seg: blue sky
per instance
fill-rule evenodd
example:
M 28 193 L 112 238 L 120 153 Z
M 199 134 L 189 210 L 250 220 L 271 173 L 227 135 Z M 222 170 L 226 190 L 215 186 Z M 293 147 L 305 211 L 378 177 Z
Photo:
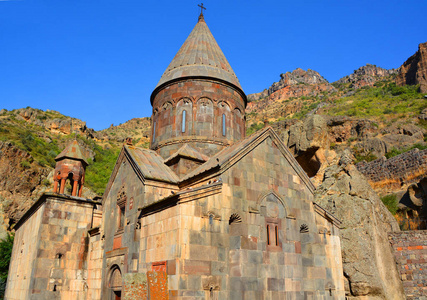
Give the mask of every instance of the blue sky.
M 13 109 L 29 106 L 45 110 L 52 109 L 87 122 L 87 126 L 98 130 L 123 123 L 132 118 L 151 116 L 150 95 L 164 71 L 196 23 L 199 12 L 196 1 L 94 0 L 0 0 L 0 108 Z M 400 0 L 396 1 L 299 0 L 295 1 L 242 1 L 204 0 L 206 22 L 238 77 L 244 90 L 248 94 L 262 91 L 278 80 L 280 74 L 298 68 L 315 70 L 331 82 L 351 73 L 360 66 L 370 63 L 385 68 L 397 68 L 418 49 L 418 44 L 427 41 L 427 1 Z

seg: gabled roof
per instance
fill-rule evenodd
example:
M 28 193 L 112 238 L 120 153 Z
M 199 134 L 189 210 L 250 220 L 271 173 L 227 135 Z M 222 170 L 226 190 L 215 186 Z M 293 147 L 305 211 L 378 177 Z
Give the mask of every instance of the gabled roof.
M 141 171 L 144 178 L 156 180 L 173 183 L 177 183 L 179 180 L 178 176 L 166 165 L 162 157 L 152 150 L 146 149 L 130 146 L 125 145 L 124 147 L 131 156 L 136 165 Z
M 132 146 L 124 145 L 118 157 L 104 193 L 104 201 L 109 192 L 119 170 L 124 161 L 128 161 L 138 177 L 143 181 L 150 179 L 155 181 L 159 181 L 175 185 L 178 183 L 179 179 L 177 175 L 165 164 L 163 158 L 154 151 L 147 149 L 140 148 Z
M 86 160 L 82 154 L 80 147 L 77 141 L 78 140 L 75 140 L 67 146 L 55 159 L 55 161 L 58 161 L 65 158 L 73 159 L 83 161 L 87 166 L 88 164 Z
M 251 151 L 258 145 L 263 142 L 266 138 L 270 137 L 277 146 L 289 163 L 300 177 L 302 181 L 306 184 L 309 189 L 313 192 L 315 188 L 307 175 L 296 160 L 283 143 L 272 128 L 269 126 L 232 145 L 223 149 L 215 155 L 208 161 L 184 177 L 181 181 L 183 182 L 209 171 L 215 168 L 219 168 L 219 170 L 223 170 L 227 169 L 235 163 L 238 159 Z
M 179 157 L 183 157 L 195 160 L 201 162 L 205 162 L 209 160 L 209 157 L 201 153 L 187 144 L 184 144 L 180 149 L 164 161 L 165 165 L 172 161 L 176 158 Z
M 198 22 L 174 58 L 165 71 L 152 94 L 152 98 L 158 88 L 164 84 L 178 79 L 199 77 L 214 78 L 227 82 L 233 85 L 243 92 L 238 79 L 205 22 L 202 14 Z

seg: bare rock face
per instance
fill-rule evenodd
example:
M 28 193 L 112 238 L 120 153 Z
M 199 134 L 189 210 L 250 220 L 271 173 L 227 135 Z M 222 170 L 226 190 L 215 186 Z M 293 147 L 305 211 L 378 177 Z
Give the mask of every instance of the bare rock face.
M 111 141 L 111 140 L 122 143 L 127 139 L 125 138 L 132 137 L 134 140 L 135 144 L 140 146 L 144 144 L 149 142 L 149 137 L 151 133 L 151 119 L 146 117 L 147 118 L 135 118 L 128 121 L 122 124 L 115 126 L 112 125 L 108 128 L 97 132 L 97 139 L 104 141 Z
M 323 181 L 317 188 L 315 194 L 315 201 L 336 216 L 343 222 L 341 231 L 342 237 L 342 249 L 344 273 L 346 280 L 346 296 L 350 299 L 405 299 L 401 282 L 391 248 L 388 241 L 387 232 L 400 231 L 397 222 L 383 204 L 364 177 L 351 162 L 353 158 L 349 152 L 345 151 L 338 159 L 325 170 Z
M 88 137 L 93 138 L 95 134 L 94 130 L 86 126 L 86 122 L 73 118 L 64 116 L 58 112 L 51 110 L 47 110 L 46 112 L 36 109 L 28 107 L 29 108 L 16 109 L 17 117 L 28 122 L 45 128 L 52 132 L 52 133 L 69 135 L 67 134 L 75 133 L 83 135 Z
M 268 93 L 271 94 L 285 87 L 294 85 L 303 84 L 311 84 L 309 85 L 327 83 L 329 82 L 324 78 L 317 72 L 309 69 L 306 71 L 300 68 L 298 68 L 293 71 L 280 74 L 281 80 L 278 82 L 273 83 L 268 90 Z
M 261 99 L 265 99 L 268 101 L 274 101 L 288 99 L 292 97 L 313 96 L 321 95 L 324 91 L 333 92 L 337 90 L 323 77 L 318 72 L 309 69 L 305 71 L 302 69 L 298 68 L 293 71 L 280 74 L 280 80 L 274 83 L 267 89 L 259 93 L 248 95 L 249 102 Z M 261 108 L 266 105 L 264 103 L 257 103 L 256 107 Z M 252 103 L 250 102 L 249 109 Z
M 330 146 L 326 121 L 321 115 L 310 115 L 302 121 L 298 120 L 286 120 L 277 123 L 273 126 L 282 137 L 285 144 L 293 154 L 306 173 L 311 177 L 316 176 L 331 154 L 329 150 Z
M 400 67 L 400 71 L 396 78 L 396 85 L 413 85 L 420 84 L 420 93 L 427 93 L 427 42 L 419 44 L 418 51 L 413 55 Z
M 250 102 L 254 101 L 268 97 L 268 90 L 266 89 L 265 88 L 262 92 L 250 94 L 251 95 L 247 95 L 248 102 Z
M 371 64 L 367 64 L 366 66 L 363 66 L 353 72 L 353 73 L 338 80 L 336 83 L 351 83 L 350 87 L 356 88 L 356 89 L 360 88 L 364 86 L 373 86 L 377 81 L 381 79 L 397 72 L 395 69 L 388 70 Z
M 42 182 L 47 178 L 50 171 L 49 168 L 40 167 L 37 163 L 33 162 L 31 155 L 24 151 L 17 148 L 10 143 L 0 141 L 0 211 L 4 221 L 0 228 L 0 236 L 2 231 L 5 231 L 9 226 L 17 221 L 22 215 L 48 187 Z

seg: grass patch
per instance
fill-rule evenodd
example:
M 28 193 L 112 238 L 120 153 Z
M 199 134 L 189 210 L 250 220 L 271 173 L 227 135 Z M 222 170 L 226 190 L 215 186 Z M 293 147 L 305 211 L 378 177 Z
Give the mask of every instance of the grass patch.
M 88 159 L 89 166 L 86 168 L 85 179 L 85 184 L 95 192 L 99 195 L 103 195 L 103 194 L 116 162 L 120 149 L 116 148 L 110 149 L 104 149 L 97 145 L 94 146 L 95 156 L 94 160 Z
M 328 112 L 329 115 L 344 115 L 360 117 L 365 117 L 374 116 L 379 117 L 383 115 L 394 115 L 405 114 L 406 118 L 410 114 L 419 114 L 427 105 L 424 98 L 423 100 L 423 95 L 419 93 L 419 86 L 398 86 L 393 82 L 390 82 L 371 87 L 366 87 L 356 90 L 353 95 L 341 98 L 335 101 L 335 106 L 331 108 Z
M 10 142 L 18 148 L 27 152 L 32 156 L 34 160 L 42 166 L 46 166 L 55 167 L 55 158 L 60 152 L 56 141 L 52 140 L 48 141 L 38 136 L 34 131 L 38 130 L 40 132 L 42 129 L 30 126 L 28 126 L 29 128 L 19 126 L 15 126 L 9 123 L 0 123 L 0 140 Z M 22 162 L 24 168 L 30 167 L 24 162 Z
M 398 207 L 397 198 L 395 194 L 391 194 L 380 198 L 383 203 L 392 214 L 394 215 L 397 213 Z
M 400 149 L 392 148 L 391 151 L 387 152 L 385 155 L 387 159 L 388 159 L 409 151 L 413 149 L 416 149 L 423 150 L 427 149 L 427 145 L 423 144 L 415 144 L 411 146 L 406 148 Z
M 255 123 L 251 124 L 251 126 L 247 128 L 246 133 L 246 135 L 250 135 L 255 132 L 263 128 L 264 127 L 264 123 L 260 122 L 259 123 Z

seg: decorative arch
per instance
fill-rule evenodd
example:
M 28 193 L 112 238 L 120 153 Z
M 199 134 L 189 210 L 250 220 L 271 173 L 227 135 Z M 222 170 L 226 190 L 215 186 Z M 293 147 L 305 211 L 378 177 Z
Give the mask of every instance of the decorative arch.
M 213 102 L 210 98 L 202 97 L 197 100 L 196 105 L 196 117 L 195 115 L 196 123 L 195 129 L 196 131 L 196 135 L 201 136 L 210 136 L 213 134 L 214 124 L 214 106 Z
M 231 126 L 233 122 L 232 117 L 232 113 L 230 105 L 226 101 L 222 100 L 219 100 L 217 106 L 218 111 L 217 118 L 217 124 L 216 126 L 218 131 L 218 135 L 219 137 L 223 137 L 228 139 L 232 138 L 232 133 Z
M 233 135 L 236 140 L 243 138 L 245 135 L 245 131 L 244 133 L 245 128 L 244 124 L 245 124 L 243 117 L 243 115 L 240 109 L 236 107 L 233 111 L 234 122 Z
M 193 122 L 192 118 L 193 112 L 193 100 L 187 97 L 183 97 L 178 100 L 176 104 L 175 121 L 175 136 L 178 136 L 191 134 Z
M 117 212 L 117 222 L 116 220 L 117 226 L 117 230 L 115 231 L 122 231 L 125 225 L 126 208 L 127 200 L 127 195 L 125 191 L 125 187 L 126 186 L 122 185 L 117 195 L 117 200 L 116 204 Z
M 121 299 L 122 287 L 122 276 L 120 268 L 118 265 L 114 265 L 110 268 L 108 282 L 108 287 L 110 291 L 109 294 L 109 299 L 113 300 L 120 299 Z
M 263 194 L 259 200 L 259 206 L 261 214 L 265 221 L 264 226 L 261 226 L 262 229 L 261 236 L 264 239 L 267 251 L 278 252 L 282 251 L 282 245 L 286 238 L 286 225 L 285 225 L 287 214 L 288 208 L 286 203 L 278 194 L 273 191 L 268 192 Z
M 290 212 L 288 203 L 277 193 L 273 190 L 271 190 L 261 194 L 262 195 L 258 198 L 257 203 L 258 209 L 261 209 L 261 207 L 265 206 L 266 202 L 267 201 L 269 196 L 273 197 L 283 205 L 284 209 L 284 213 L 285 213 L 284 217 L 288 217 L 289 213 Z
M 168 133 L 170 135 L 172 131 L 173 121 L 173 104 L 169 101 L 164 102 L 159 109 L 159 113 L 154 116 L 153 121 L 153 137 L 152 142 L 158 142 L 168 137 Z M 161 139 L 158 138 L 161 137 Z

